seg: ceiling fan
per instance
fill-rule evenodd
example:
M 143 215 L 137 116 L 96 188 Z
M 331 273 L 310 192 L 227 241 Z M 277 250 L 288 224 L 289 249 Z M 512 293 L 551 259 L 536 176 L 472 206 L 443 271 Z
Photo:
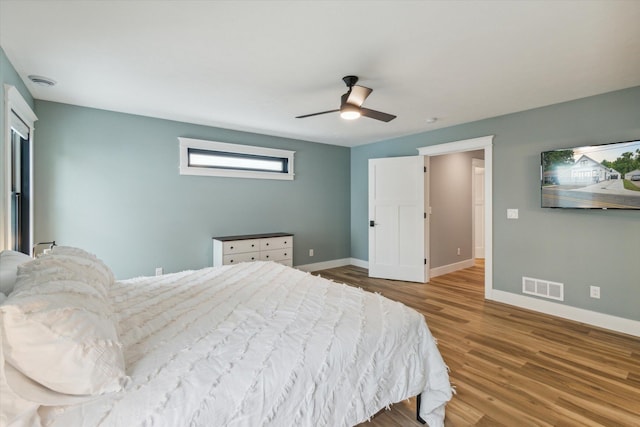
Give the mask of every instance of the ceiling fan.
M 350 75 L 346 76 L 342 79 L 349 89 L 341 98 L 340 108 L 321 112 L 298 116 L 295 118 L 305 118 L 339 111 L 342 118 L 348 120 L 358 119 L 361 116 L 367 117 L 386 122 L 389 122 L 397 117 L 394 115 L 362 107 L 363 103 L 373 90 L 363 86 L 356 85 L 359 77 Z

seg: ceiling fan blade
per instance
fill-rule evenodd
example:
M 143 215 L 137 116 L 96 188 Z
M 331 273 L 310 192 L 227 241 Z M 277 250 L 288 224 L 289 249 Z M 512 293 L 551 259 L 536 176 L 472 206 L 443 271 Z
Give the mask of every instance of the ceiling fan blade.
M 353 105 L 360 107 L 366 99 L 371 93 L 372 89 L 365 87 L 356 85 L 352 87 L 346 102 Z
M 361 115 L 367 117 L 386 122 L 388 122 L 396 118 L 397 116 L 390 114 L 378 111 L 365 108 L 361 108 Z
M 338 109 L 333 109 L 335 110 L 331 110 L 320 112 L 304 115 L 294 117 L 296 118 L 305 118 L 319 115 L 336 112 L 341 111 Z

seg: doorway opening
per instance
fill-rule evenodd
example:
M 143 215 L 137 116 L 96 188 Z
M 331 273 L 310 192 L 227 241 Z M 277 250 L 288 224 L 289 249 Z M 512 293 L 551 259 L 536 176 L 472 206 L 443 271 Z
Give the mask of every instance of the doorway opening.
M 492 268 L 492 153 L 493 135 L 483 137 L 458 141 L 418 148 L 419 154 L 425 156 L 432 156 L 457 153 L 476 150 L 484 150 L 484 182 L 482 186 L 484 203 L 483 212 L 484 216 L 483 220 L 484 230 L 483 243 L 484 241 L 484 291 L 485 299 L 491 299 L 493 279 Z M 476 245 L 474 242 L 474 249 Z

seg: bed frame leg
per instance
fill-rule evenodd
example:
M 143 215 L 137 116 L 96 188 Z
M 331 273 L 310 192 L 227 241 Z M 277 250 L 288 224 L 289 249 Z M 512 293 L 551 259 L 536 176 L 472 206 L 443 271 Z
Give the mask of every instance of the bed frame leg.
M 422 424 L 426 424 L 426 422 L 425 420 L 421 418 L 420 414 L 421 398 L 421 394 L 418 394 L 416 397 L 416 415 L 417 421 L 418 421 Z

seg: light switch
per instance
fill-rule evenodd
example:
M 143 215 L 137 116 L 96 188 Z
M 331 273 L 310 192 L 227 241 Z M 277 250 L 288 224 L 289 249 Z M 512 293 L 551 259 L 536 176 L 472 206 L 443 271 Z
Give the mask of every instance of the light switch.
M 507 219 L 518 219 L 518 209 L 507 209 Z

